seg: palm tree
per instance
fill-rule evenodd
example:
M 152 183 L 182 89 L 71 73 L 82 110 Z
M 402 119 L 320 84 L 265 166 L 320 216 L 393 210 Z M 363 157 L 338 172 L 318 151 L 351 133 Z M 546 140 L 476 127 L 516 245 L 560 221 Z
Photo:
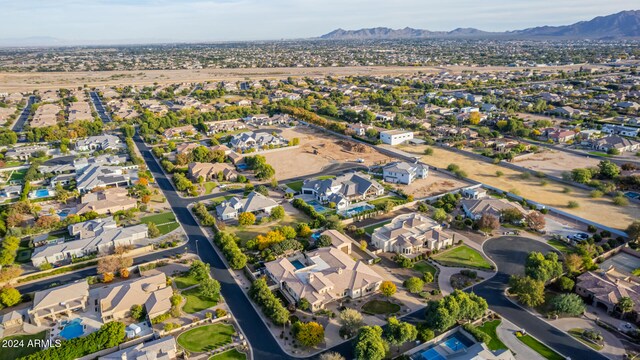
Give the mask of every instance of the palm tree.
M 624 318 L 624 315 L 629 312 L 633 310 L 635 304 L 634 304 L 633 300 L 629 297 L 622 297 L 617 303 L 616 305 L 618 308 L 622 313 L 622 317 Z

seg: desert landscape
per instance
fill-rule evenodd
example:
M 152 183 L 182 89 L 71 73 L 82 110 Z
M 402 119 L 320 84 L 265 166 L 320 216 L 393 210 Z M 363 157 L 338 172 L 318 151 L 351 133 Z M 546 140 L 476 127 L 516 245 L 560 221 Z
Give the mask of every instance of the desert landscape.
M 600 160 L 593 158 L 584 157 L 575 155 L 562 151 L 547 150 L 547 151 L 536 154 L 519 161 L 514 161 L 515 164 L 524 167 L 533 171 L 540 171 L 548 175 L 559 177 L 561 177 L 563 172 L 578 168 L 596 167 Z

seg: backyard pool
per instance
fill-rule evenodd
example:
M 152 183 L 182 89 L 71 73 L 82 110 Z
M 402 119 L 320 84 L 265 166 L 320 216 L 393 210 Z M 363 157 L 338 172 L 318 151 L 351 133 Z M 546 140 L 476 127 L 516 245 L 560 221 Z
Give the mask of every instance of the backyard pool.
M 328 209 L 326 208 L 316 201 L 315 200 L 311 200 L 307 202 L 310 205 L 319 213 L 325 212 Z
M 295 267 L 295 268 L 299 270 L 300 269 L 304 268 L 306 266 L 299 260 L 295 260 L 290 263 Z
M 240 163 L 242 164 L 237 164 L 236 166 L 238 170 L 243 171 L 247 170 L 248 169 L 248 165 L 244 163 Z
M 69 209 L 65 209 L 58 212 L 58 216 L 62 219 L 66 218 L 69 214 L 72 211 Z
M 448 347 L 451 351 L 457 352 L 457 351 L 466 349 L 468 347 L 473 345 L 473 343 L 465 337 L 460 335 L 456 333 L 444 341 L 444 345 Z
M 51 192 L 47 189 L 38 189 L 34 191 L 30 194 L 31 199 L 32 198 L 44 198 L 52 196 L 50 193 Z
M 370 204 L 363 204 L 347 209 L 345 209 L 342 213 L 343 216 L 348 217 L 352 217 L 356 215 L 365 211 L 370 210 L 375 208 L 376 207 Z
M 412 359 L 417 360 L 445 360 L 447 356 L 454 354 L 466 349 L 474 344 L 473 342 L 464 336 L 458 333 L 455 333 L 443 341 L 436 344 L 411 356 Z
M 630 191 L 625 193 L 625 196 L 631 199 L 635 199 L 640 200 L 640 193 Z
M 421 358 L 425 360 L 446 360 L 444 357 L 433 348 L 430 348 L 421 353 L 420 354 Z M 420 357 L 416 357 L 415 359 L 420 359 Z
M 62 330 L 59 335 L 68 340 L 76 338 L 82 336 L 84 332 L 84 327 L 80 318 L 76 318 L 67 323 Z

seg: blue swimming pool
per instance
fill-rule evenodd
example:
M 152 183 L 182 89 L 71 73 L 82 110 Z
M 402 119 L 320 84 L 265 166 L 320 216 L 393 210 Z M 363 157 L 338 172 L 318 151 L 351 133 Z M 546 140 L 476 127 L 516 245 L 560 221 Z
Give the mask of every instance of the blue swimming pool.
M 312 200 L 307 202 L 309 205 L 313 206 L 315 210 L 319 213 L 325 212 L 328 209 L 326 208 L 316 201 L 314 200 Z
M 82 324 L 82 319 L 76 318 L 67 323 L 64 327 L 60 334 L 62 337 L 68 340 L 82 336 L 84 332 L 84 327 Z
M 49 197 L 50 196 L 49 191 L 48 189 L 39 189 L 35 191 L 35 196 L 36 198 L 40 198 Z
M 463 350 L 473 345 L 473 342 L 466 337 L 458 333 L 456 333 L 446 339 L 443 343 L 450 349 L 455 352 L 456 351 Z
M 62 219 L 66 218 L 69 214 L 71 210 L 67 209 L 65 209 L 63 210 L 59 212 L 58 211 L 58 216 Z
M 626 191 L 625 196 L 631 199 L 640 199 L 640 193 L 634 192 L 627 192 Z
M 238 164 L 235 166 L 239 169 L 238 170 L 244 171 L 248 169 L 248 165 L 243 163 L 239 164 Z
M 295 260 L 291 262 L 294 267 L 299 270 L 300 269 L 304 268 L 306 266 L 299 260 Z
M 368 204 L 365 204 L 350 208 L 343 211 L 343 215 L 347 217 L 352 217 L 358 214 L 375 208 L 375 206 Z
M 455 333 L 447 338 L 441 342 L 431 346 L 427 349 L 417 353 L 411 359 L 426 360 L 445 360 L 445 357 L 440 353 L 449 353 L 453 354 L 466 349 L 474 344 L 474 342 L 459 333 Z M 439 347 L 445 347 L 449 350 L 443 348 L 439 351 L 436 349 Z

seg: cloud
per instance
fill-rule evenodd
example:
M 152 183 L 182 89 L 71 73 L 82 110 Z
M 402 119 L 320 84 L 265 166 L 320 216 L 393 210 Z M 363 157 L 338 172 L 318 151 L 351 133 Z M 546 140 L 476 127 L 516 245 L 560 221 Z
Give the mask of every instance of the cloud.
M 379 26 L 399 28 L 408 26 L 433 30 L 449 30 L 459 27 L 474 27 L 491 31 L 509 30 L 541 25 L 556 25 L 567 24 L 633 8 L 637 0 L 604 1 L 600 0 L 455 0 L 446 2 L 431 0 L 321 0 L 75 0 L 43 1 L 39 0 L 0 0 L 0 37 L 49 36 L 72 40 L 113 41 L 127 39 L 161 39 L 177 41 L 197 41 L 252 40 L 311 37 L 320 35 L 339 27 L 349 29 Z

